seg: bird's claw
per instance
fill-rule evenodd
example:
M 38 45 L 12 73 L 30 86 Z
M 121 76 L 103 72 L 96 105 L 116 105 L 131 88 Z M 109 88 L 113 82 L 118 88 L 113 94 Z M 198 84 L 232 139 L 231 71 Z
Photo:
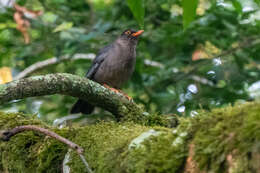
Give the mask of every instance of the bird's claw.
M 115 92 L 115 93 L 119 93 L 119 90 L 116 89 L 111 87 L 106 84 L 102 85 L 105 87 L 106 87 L 106 88 L 111 90 Z
M 132 97 L 129 96 L 122 91 L 111 87 L 106 84 L 103 85 L 103 86 L 115 92 L 116 93 L 120 93 L 125 96 L 128 101 L 133 102 L 133 101 Z
M 126 94 L 122 92 L 121 92 L 128 100 L 128 101 L 132 102 L 133 101 L 132 97 L 131 97 Z

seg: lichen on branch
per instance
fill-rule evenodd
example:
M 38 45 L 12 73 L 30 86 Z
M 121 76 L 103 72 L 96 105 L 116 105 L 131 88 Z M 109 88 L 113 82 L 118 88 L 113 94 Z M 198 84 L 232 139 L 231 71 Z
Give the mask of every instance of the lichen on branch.
M 122 94 L 116 93 L 89 79 L 74 75 L 65 73 L 58 73 L 56 74 L 51 74 L 31 77 L 13 81 L 6 84 L 0 85 L 0 104 L 3 104 L 9 101 L 14 100 L 21 99 L 29 97 L 49 95 L 56 94 L 60 94 L 67 95 L 80 98 L 87 101 L 95 106 L 98 106 L 104 109 L 109 111 L 115 115 L 117 119 L 125 118 L 133 115 L 135 120 L 142 119 L 143 111 L 133 102 L 128 101 Z

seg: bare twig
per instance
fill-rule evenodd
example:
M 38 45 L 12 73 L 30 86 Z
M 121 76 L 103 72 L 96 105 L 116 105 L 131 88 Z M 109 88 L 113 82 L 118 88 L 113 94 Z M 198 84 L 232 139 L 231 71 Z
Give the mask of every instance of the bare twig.
M 0 134 L 0 138 L 4 141 L 8 141 L 11 137 L 17 134 L 21 133 L 25 131 L 36 131 L 42 133 L 55 139 L 67 145 L 71 148 L 75 150 L 78 154 L 82 154 L 84 150 L 78 145 L 63 137 L 47 129 L 35 126 L 36 125 L 26 125 L 24 126 L 18 126 L 10 130 L 6 130 L 1 132 Z
M 161 62 L 154 61 L 147 59 L 145 59 L 144 62 L 145 65 L 154 67 L 163 68 L 165 67 L 164 64 L 160 63 Z
M 42 133 L 55 139 L 67 145 L 71 148 L 75 150 L 80 157 L 86 168 L 89 173 L 91 173 L 93 172 L 90 168 L 83 154 L 84 150 L 80 146 L 65 138 L 47 129 L 43 128 L 33 125 L 26 125 L 22 126 L 18 126 L 10 130 L 1 131 L 0 134 L 0 139 L 4 141 L 9 141 L 11 137 L 16 135 L 25 131 L 34 131 Z
M 95 58 L 95 54 L 91 53 L 87 54 L 75 54 L 71 59 L 69 55 L 62 56 L 61 58 L 54 57 L 46 60 L 37 62 L 38 63 L 33 64 L 25 69 L 16 76 L 15 75 L 14 80 L 20 79 L 28 76 L 34 72 L 38 70 L 46 67 L 52 65 L 57 64 L 64 61 L 73 60 L 84 59 L 89 60 L 93 60 Z
M 89 166 L 89 165 L 86 160 L 84 156 L 85 155 L 79 154 L 80 157 L 86 168 L 89 173 L 93 173 L 93 172 Z

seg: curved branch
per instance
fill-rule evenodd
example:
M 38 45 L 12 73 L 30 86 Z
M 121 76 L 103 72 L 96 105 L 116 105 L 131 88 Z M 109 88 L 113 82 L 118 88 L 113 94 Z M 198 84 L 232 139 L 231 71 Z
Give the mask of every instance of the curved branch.
M 22 126 L 18 126 L 12 129 L 8 130 L 0 131 L 0 139 L 4 141 L 9 141 L 11 137 L 16 135 L 25 131 L 34 131 L 42 133 L 59 141 L 65 144 L 76 151 L 79 156 L 83 162 L 86 167 L 86 168 L 89 173 L 93 173 L 83 154 L 84 153 L 84 149 L 75 143 L 61 136 L 56 133 L 44 128 L 39 127 L 34 125 L 24 125 Z
M 60 94 L 67 95 L 80 98 L 87 101 L 95 106 L 98 106 L 104 109 L 109 111 L 115 115 L 118 120 L 124 117 L 134 116 L 135 120 L 142 118 L 142 110 L 133 102 L 128 101 L 122 94 L 118 93 L 118 94 L 104 87 L 97 83 L 86 78 L 70 74 L 64 73 L 58 73 L 56 74 L 51 74 L 40 76 L 36 76 L 13 81 L 9 83 L 0 85 L 0 104 L 13 100 L 29 97 L 49 95 L 56 94 Z
M 15 75 L 14 80 L 22 79 L 23 78 L 28 76 L 34 72 L 45 67 L 52 65 L 57 64 L 64 61 L 75 60 L 81 59 L 92 60 L 95 58 L 95 54 L 91 53 L 87 54 L 76 54 L 71 58 L 67 55 L 63 56 L 60 58 L 55 57 L 42 61 L 36 62 L 38 63 L 33 64 L 25 69 L 16 76 Z
M 21 133 L 25 131 L 36 131 L 42 133 L 55 139 L 67 145 L 71 148 L 75 150 L 78 154 L 82 154 L 84 152 L 83 148 L 69 140 L 47 129 L 43 128 L 33 125 L 26 125 L 22 126 L 18 126 L 12 129 L 3 131 L 0 131 L 0 139 L 2 139 L 4 141 L 9 141 L 11 137 L 16 135 L 17 134 Z

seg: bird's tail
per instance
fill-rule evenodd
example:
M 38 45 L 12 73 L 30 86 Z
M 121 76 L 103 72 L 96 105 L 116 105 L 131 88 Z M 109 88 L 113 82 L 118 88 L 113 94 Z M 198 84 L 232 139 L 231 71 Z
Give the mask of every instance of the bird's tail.
M 70 112 L 72 114 L 78 113 L 89 114 L 93 112 L 94 108 L 94 106 L 93 106 L 86 101 L 82 100 L 79 99 L 73 106 Z

